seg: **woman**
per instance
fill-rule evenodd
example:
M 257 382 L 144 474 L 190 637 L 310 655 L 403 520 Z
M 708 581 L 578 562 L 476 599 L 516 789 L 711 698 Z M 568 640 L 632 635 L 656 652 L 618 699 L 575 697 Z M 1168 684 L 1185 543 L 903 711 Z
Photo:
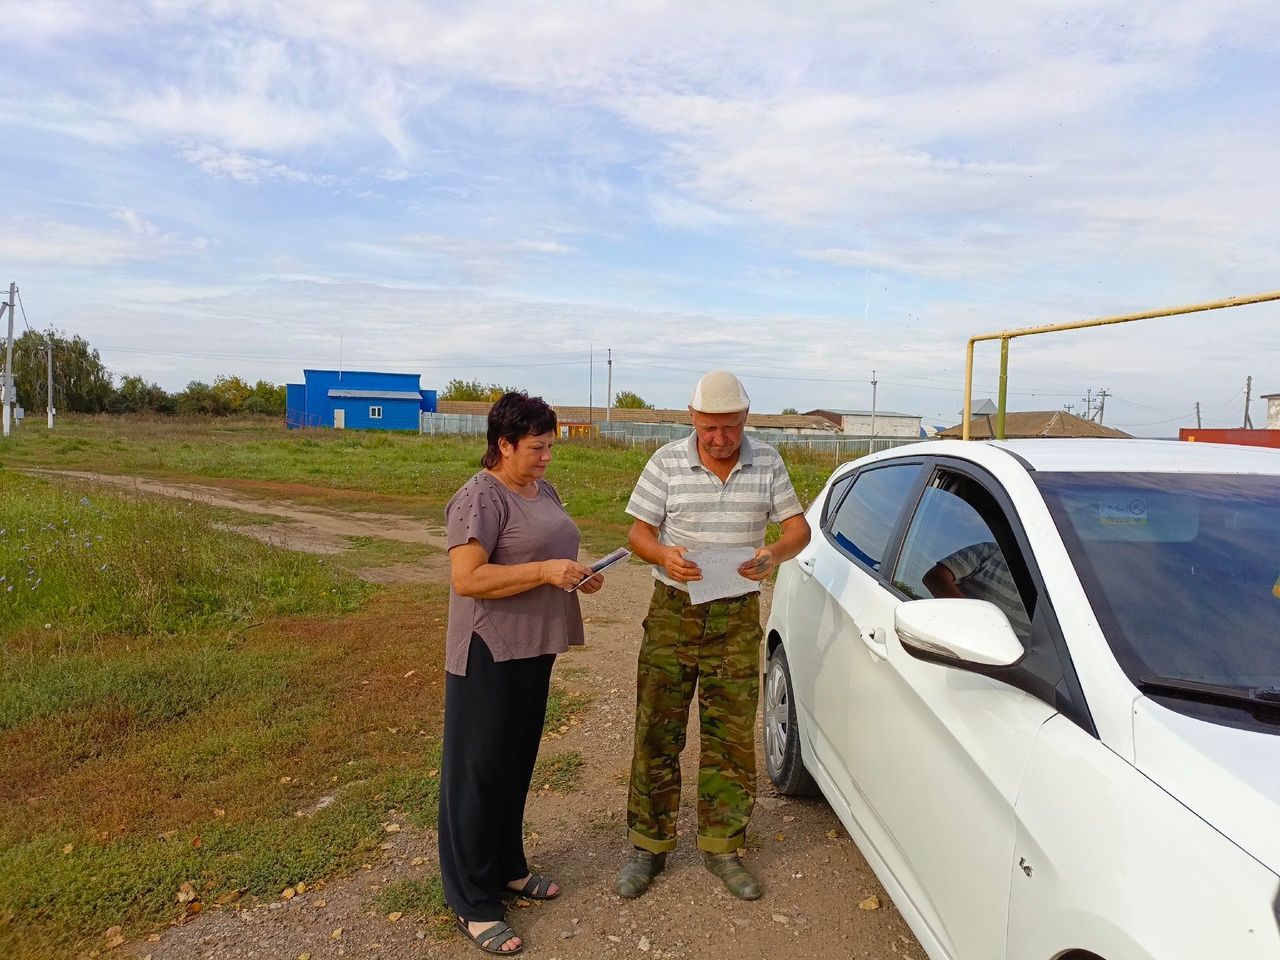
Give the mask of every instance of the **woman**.
M 446 704 L 439 819 L 440 861 L 444 892 L 461 930 L 486 952 L 510 954 L 523 950 L 523 942 L 505 922 L 504 895 L 551 899 L 559 894 L 559 886 L 529 870 L 523 850 L 523 812 L 544 721 L 550 675 L 555 656 L 584 640 L 577 592 L 594 593 L 603 586 L 600 574 L 582 584 L 592 571 L 577 561 L 580 534 L 544 474 L 551 459 L 557 424 L 553 410 L 539 398 L 511 391 L 495 402 L 488 416 L 488 446 L 480 470 L 459 489 L 446 508 L 451 584 L 446 650 Z

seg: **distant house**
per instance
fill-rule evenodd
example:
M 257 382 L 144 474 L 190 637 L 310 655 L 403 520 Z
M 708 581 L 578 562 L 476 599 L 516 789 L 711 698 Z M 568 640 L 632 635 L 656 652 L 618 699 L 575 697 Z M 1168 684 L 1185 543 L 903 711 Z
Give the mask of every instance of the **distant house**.
M 1005 439 L 1043 438 L 1047 437 L 1064 438 L 1102 437 L 1113 438 L 1130 438 L 1129 434 L 1071 414 L 1064 410 L 1048 411 L 1024 411 L 1007 413 L 1005 423 Z M 992 414 L 972 418 L 970 422 L 970 439 L 989 439 L 993 437 L 996 417 Z M 962 437 L 962 425 L 958 424 L 936 434 L 939 439 L 958 438 Z
M 304 370 L 304 383 L 286 385 L 286 425 L 291 428 L 306 427 L 327 427 L 342 429 L 418 430 L 420 411 L 434 412 L 436 405 L 436 391 L 420 389 L 420 374 L 362 371 Z
M 1270 394 L 1264 395 L 1260 398 L 1268 402 L 1267 424 L 1267 429 L 1276 430 L 1280 430 L 1280 393 Z
M 822 417 L 835 425 L 838 431 L 848 436 L 867 437 L 898 437 L 921 438 L 921 416 L 891 411 L 832 409 L 809 410 L 805 415 Z

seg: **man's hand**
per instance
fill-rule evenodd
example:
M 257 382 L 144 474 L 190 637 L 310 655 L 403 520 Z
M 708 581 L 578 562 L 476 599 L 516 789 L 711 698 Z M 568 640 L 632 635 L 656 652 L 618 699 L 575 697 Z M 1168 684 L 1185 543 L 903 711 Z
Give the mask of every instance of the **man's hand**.
M 771 550 L 767 547 L 762 547 L 757 550 L 754 557 L 741 565 L 738 569 L 738 573 L 745 578 L 757 582 L 763 581 L 775 569 L 776 563 Z
M 662 566 L 668 577 L 677 582 L 687 582 L 701 580 L 702 576 L 700 568 L 693 562 L 685 558 L 687 548 L 682 546 L 664 547 L 662 554 Z

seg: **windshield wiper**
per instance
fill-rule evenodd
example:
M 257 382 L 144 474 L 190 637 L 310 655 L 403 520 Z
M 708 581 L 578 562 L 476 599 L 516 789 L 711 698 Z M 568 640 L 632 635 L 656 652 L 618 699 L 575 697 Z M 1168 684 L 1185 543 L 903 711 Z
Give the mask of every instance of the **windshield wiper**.
M 1280 711 L 1280 688 L 1238 686 L 1214 683 L 1187 678 L 1152 676 L 1145 676 L 1139 679 L 1138 687 L 1142 692 L 1227 705 L 1258 708 Z

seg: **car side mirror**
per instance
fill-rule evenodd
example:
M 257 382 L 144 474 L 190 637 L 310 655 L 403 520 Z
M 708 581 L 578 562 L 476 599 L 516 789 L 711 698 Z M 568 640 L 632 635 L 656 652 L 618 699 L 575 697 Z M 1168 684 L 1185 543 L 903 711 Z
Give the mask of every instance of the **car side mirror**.
M 910 601 L 900 604 L 895 611 L 895 631 L 904 649 L 913 657 L 948 666 L 975 668 L 1006 667 L 1020 661 L 1026 650 L 1016 636 L 1005 614 L 991 602 L 971 599 L 948 598 Z

